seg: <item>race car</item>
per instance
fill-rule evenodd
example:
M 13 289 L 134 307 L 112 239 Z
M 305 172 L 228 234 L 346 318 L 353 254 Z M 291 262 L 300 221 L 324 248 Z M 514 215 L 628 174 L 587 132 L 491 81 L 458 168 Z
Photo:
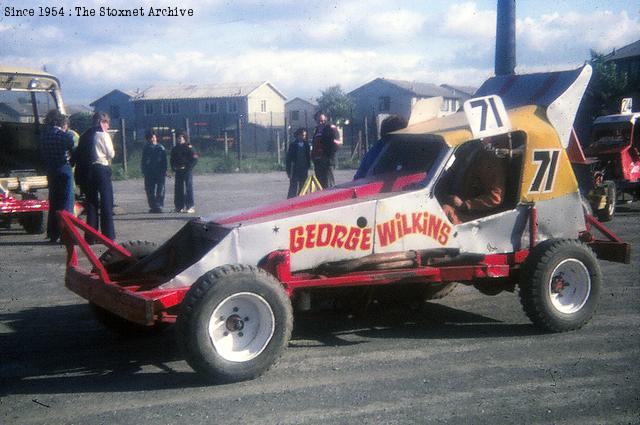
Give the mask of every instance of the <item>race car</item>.
M 66 287 L 88 300 L 99 319 L 110 328 L 123 332 L 154 331 L 175 322 L 177 337 L 189 365 L 202 376 L 215 382 L 231 382 L 255 378 L 275 364 L 290 341 L 294 309 L 306 309 L 329 294 L 357 303 L 371 293 L 380 298 L 409 293 L 409 298 L 425 300 L 445 296 L 455 284 L 472 285 L 485 295 L 517 290 L 524 310 L 533 323 L 546 331 L 561 332 L 580 328 L 593 316 L 601 289 L 602 275 L 597 259 L 629 263 L 630 247 L 589 214 L 582 202 L 567 150 L 575 113 L 591 74 L 590 66 L 570 71 L 494 77 L 488 80 L 459 113 L 441 118 L 427 119 L 388 135 L 386 146 L 365 178 L 312 194 L 239 212 L 207 216 L 192 220 L 158 248 L 141 241 L 116 244 L 66 212 L 61 212 L 67 253 Z M 497 156 L 507 174 L 505 192 L 500 205 L 482 215 L 454 223 L 444 211 L 458 172 L 463 172 L 479 143 Z M 99 259 L 80 235 L 84 231 L 101 240 L 109 250 Z M 89 270 L 78 261 L 77 248 L 83 251 L 93 267 Z
M 590 142 L 585 153 L 592 163 L 593 189 L 590 195 L 591 206 L 600 221 L 610 221 L 614 215 L 618 199 L 623 199 L 625 194 L 629 195 L 630 200 L 640 199 L 640 122 L 640 113 L 631 111 L 631 98 L 625 98 L 622 102 L 620 114 L 609 115 L 598 117 L 594 122 Z

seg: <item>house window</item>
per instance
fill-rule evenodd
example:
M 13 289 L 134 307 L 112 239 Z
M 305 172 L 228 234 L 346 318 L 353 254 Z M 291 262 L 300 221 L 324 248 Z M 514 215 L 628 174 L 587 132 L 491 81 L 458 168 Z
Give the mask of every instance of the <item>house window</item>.
M 154 110 L 153 105 L 152 103 L 146 103 L 144 106 L 145 115 L 149 116 L 154 114 Z
M 230 113 L 236 113 L 238 109 L 237 101 L 233 100 L 231 100 L 227 102 L 227 112 Z
M 265 100 L 261 100 L 260 103 L 260 111 L 264 113 L 267 112 L 267 101 Z
M 179 112 L 179 106 L 178 102 L 163 102 L 162 105 L 162 114 L 165 115 L 169 115 L 178 114 Z
M 110 105 L 110 109 L 109 114 L 112 119 L 119 119 L 120 117 L 120 109 L 118 105 Z
M 290 111 L 290 120 L 293 121 L 299 121 L 300 117 L 300 111 L 298 110 L 294 110 Z
M 382 112 L 386 112 L 390 111 L 390 97 L 388 96 L 383 96 L 379 97 L 379 111 Z
M 218 103 L 215 101 L 204 101 L 202 105 L 202 112 L 206 114 L 214 114 L 218 113 Z

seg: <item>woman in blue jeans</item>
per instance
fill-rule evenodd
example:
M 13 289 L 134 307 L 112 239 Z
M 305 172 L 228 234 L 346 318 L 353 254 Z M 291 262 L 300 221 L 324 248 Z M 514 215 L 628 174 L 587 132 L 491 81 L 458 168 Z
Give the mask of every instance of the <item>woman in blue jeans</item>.
M 178 144 L 172 149 L 170 159 L 171 167 L 175 174 L 175 185 L 174 200 L 175 212 L 195 213 L 194 201 L 192 171 L 197 162 L 198 155 L 192 145 L 188 143 L 186 134 L 182 133 L 177 137 Z

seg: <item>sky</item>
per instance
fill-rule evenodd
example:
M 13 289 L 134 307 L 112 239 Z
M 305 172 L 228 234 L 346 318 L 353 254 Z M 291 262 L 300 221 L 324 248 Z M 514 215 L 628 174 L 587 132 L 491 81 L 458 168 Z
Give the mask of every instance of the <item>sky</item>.
M 136 0 L 66 1 L 0 0 L 0 64 L 44 68 L 60 78 L 65 104 L 86 105 L 114 89 L 133 90 L 160 84 L 270 81 L 288 98 L 317 98 L 325 88 L 338 84 L 348 92 L 375 78 L 381 77 L 437 84 L 477 86 L 493 74 L 495 42 L 496 1 L 432 1 L 346 0 L 334 1 L 280 0 L 190 0 L 146 1 Z M 557 0 L 553 1 L 519 0 L 516 7 L 516 73 L 577 68 L 590 58 L 590 49 L 605 53 L 640 39 L 640 1 Z M 148 16 L 150 8 L 193 9 L 193 16 L 164 17 Z M 142 9 L 144 17 L 98 16 L 107 8 L 131 11 Z M 76 5 L 94 9 L 96 16 L 76 16 Z M 46 13 L 45 6 L 56 6 L 65 16 L 38 16 Z M 33 10 L 35 16 L 15 16 L 24 8 Z

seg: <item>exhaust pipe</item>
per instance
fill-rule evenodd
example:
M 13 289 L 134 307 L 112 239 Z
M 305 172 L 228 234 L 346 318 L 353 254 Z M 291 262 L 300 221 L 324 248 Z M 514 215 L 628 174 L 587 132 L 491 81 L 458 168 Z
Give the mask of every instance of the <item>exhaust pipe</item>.
M 515 74 L 516 58 L 515 21 L 515 10 L 516 4 L 515 0 L 497 0 L 496 40 L 495 57 L 495 75 L 511 75 Z

